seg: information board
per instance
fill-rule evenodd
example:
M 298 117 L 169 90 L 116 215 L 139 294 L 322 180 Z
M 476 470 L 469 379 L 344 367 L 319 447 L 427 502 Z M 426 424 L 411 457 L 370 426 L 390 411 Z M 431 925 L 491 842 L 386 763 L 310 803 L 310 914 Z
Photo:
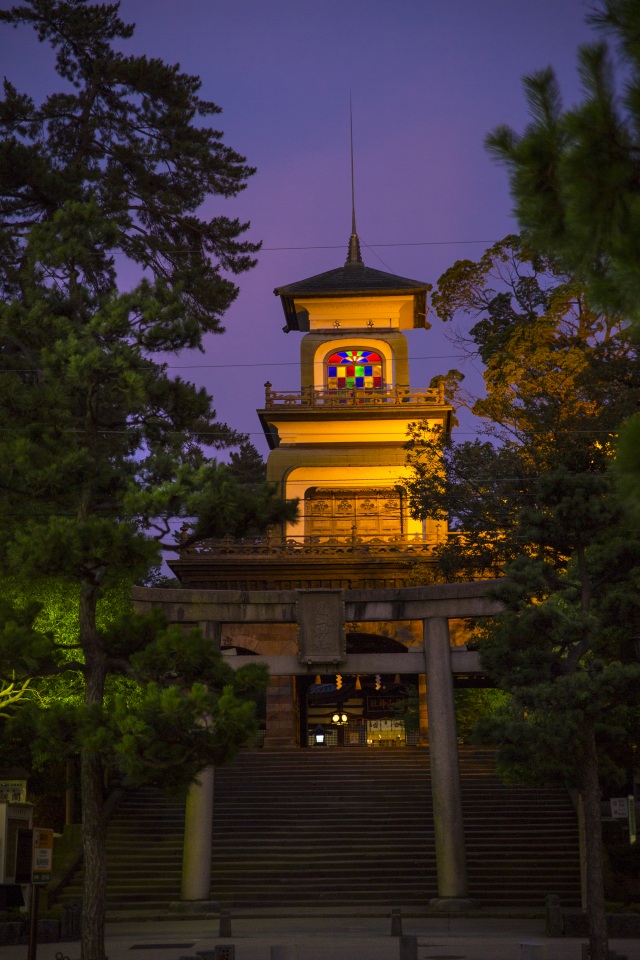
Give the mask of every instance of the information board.
M 52 875 L 53 849 L 54 830 L 46 828 L 33 828 L 33 883 L 49 883 Z
M 15 883 L 20 884 L 46 884 L 50 882 L 52 874 L 54 830 L 46 828 L 21 829 L 17 830 L 16 851 L 16 864 Z

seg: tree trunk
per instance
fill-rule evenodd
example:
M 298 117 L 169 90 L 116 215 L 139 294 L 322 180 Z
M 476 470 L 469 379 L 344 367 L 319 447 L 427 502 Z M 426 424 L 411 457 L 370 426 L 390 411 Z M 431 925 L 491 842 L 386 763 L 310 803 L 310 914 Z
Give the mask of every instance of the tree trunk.
M 106 908 L 106 876 L 105 839 L 106 825 L 103 808 L 104 768 L 101 754 L 90 744 L 82 745 L 81 754 L 82 831 L 84 871 L 82 925 L 82 960 L 105 960 L 104 941 L 104 927 Z M 85 656 L 85 703 L 88 707 L 101 705 L 103 701 L 105 678 L 105 659 L 100 636 L 96 628 L 95 615 L 98 589 L 95 584 L 86 581 L 81 584 L 80 609 L 80 636 Z
M 82 822 L 83 858 L 84 875 L 83 882 L 82 929 L 82 960 L 105 960 L 104 945 L 104 929 L 106 902 L 105 824 L 103 809 L 103 763 L 92 748 L 84 746 L 81 752 Z
M 603 874 L 603 856 L 602 833 L 600 804 L 601 794 L 598 773 L 598 762 L 594 730 L 590 729 L 588 736 L 582 769 L 581 788 L 584 804 L 586 847 L 587 914 L 588 918 L 590 949 L 590 960 L 608 960 L 608 945 Z

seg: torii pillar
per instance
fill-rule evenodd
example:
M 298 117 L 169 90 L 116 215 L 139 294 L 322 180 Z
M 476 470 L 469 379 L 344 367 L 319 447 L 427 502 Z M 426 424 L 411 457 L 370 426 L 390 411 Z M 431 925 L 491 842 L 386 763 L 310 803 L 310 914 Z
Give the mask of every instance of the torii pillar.
M 458 752 L 448 619 L 441 617 L 423 619 L 424 650 L 427 680 L 427 699 L 429 719 L 429 746 L 438 886 L 438 897 L 430 902 L 432 907 L 446 910 L 467 908 L 473 905 L 468 896 L 468 889 Z

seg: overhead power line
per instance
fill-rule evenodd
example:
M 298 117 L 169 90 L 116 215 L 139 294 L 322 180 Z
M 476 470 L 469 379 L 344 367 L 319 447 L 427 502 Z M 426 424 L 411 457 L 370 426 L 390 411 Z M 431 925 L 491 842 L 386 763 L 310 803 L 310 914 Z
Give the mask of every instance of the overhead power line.
M 242 363 L 188 364 L 177 364 L 165 363 L 161 360 L 156 360 L 151 357 L 143 358 L 144 361 L 150 361 L 171 370 L 184 369 L 194 370 L 203 369 L 229 369 L 255 367 L 279 367 L 286 366 L 300 368 L 300 360 L 282 361 L 272 361 L 266 360 L 258 362 L 253 361 Z M 470 358 L 462 354 L 448 354 L 446 355 L 436 355 L 409 357 L 408 361 L 413 362 L 431 360 L 452 359 L 464 362 L 470 361 Z M 32 373 L 41 372 L 41 368 L 4 367 L 0 369 L 0 373 Z M 368 331 L 365 336 L 372 336 Z
M 370 249 L 389 247 L 406 247 L 448 245 L 493 244 L 499 241 L 494 240 L 479 240 L 457 240 L 435 241 L 398 242 L 376 243 L 366 243 L 362 241 L 363 245 Z M 258 252 L 270 251 L 268 252 L 283 251 L 335 249 L 344 249 L 345 243 L 340 244 L 324 245 L 282 246 L 272 247 L 262 246 Z
M 494 239 L 474 239 L 472 240 L 448 240 L 426 241 L 370 243 L 361 240 L 362 245 L 368 249 L 385 248 L 415 247 L 490 244 L 501 242 Z M 264 252 L 282 252 L 314 250 L 344 250 L 345 242 L 335 244 L 315 245 L 262 246 L 256 251 L 249 251 L 247 256 L 256 256 Z M 202 252 L 191 247 L 174 246 L 154 247 L 153 254 L 159 254 L 170 253 L 174 254 Z M 85 256 L 93 256 L 107 259 L 113 256 L 123 256 L 131 259 L 131 254 L 121 249 L 110 249 L 93 253 L 86 251 Z M 248 243 L 258 243 L 259 241 L 249 240 L 245 238 Z M 210 251 L 204 251 L 205 255 L 209 255 Z
M 178 364 L 166 364 L 167 369 L 218 369 L 248 367 L 267 367 L 294 366 L 299 368 L 300 364 L 299 360 L 270 362 L 266 360 L 259 362 L 235 363 L 205 364 L 186 365 Z M 412 357 L 408 358 L 410 362 L 427 360 L 454 359 L 464 361 L 469 359 L 463 355 L 455 354 L 449 354 L 447 355 L 436 355 Z M 371 336 L 371 332 L 367 331 L 366 336 Z

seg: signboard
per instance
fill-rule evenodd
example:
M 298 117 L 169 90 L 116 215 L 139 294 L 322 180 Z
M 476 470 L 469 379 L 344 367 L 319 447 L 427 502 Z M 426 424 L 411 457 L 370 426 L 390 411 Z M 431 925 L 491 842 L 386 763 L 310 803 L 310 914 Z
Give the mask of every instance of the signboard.
M 337 665 L 345 661 L 346 654 L 344 627 L 344 604 L 341 590 L 318 589 L 296 590 L 296 606 L 298 626 L 298 658 L 301 663 L 312 664 L 328 664 Z
M 384 732 L 401 733 L 404 729 L 404 725 L 402 720 L 391 719 L 387 718 L 382 718 L 380 719 L 372 719 L 367 722 L 367 727 L 369 731 L 376 732 Z
M 20 884 L 45 884 L 50 883 L 52 871 L 54 830 L 43 828 L 24 829 L 20 828 L 17 832 L 16 849 L 16 862 L 15 883 Z
M 0 780 L 0 803 L 26 803 L 27 784 L 27 780 L 19 780 Z
M 45 828 L 33 828 L 33 883 L 49 883 L 51 880 L 52 870 L 53 852 L 54 830 Z
M 382 695 L 368 695 L 366 698 L 366 709 L 369 716 L 374 717 L 392 716 L 399 702 L 401 702 L 397 696 Z
M 629 814 L 629 806 L 627 797 L 621 797 L 617 798 L 610 798 L 611 816 L 617 819 L 627 819 Z
M 626 797 L 610 798 L 611 817 L 620 820 L 627 820 L 627 824 L 629 835 L 629 843 L 633 845 L 637 840 L 636 824 L 635 799 L 633 795 Z

